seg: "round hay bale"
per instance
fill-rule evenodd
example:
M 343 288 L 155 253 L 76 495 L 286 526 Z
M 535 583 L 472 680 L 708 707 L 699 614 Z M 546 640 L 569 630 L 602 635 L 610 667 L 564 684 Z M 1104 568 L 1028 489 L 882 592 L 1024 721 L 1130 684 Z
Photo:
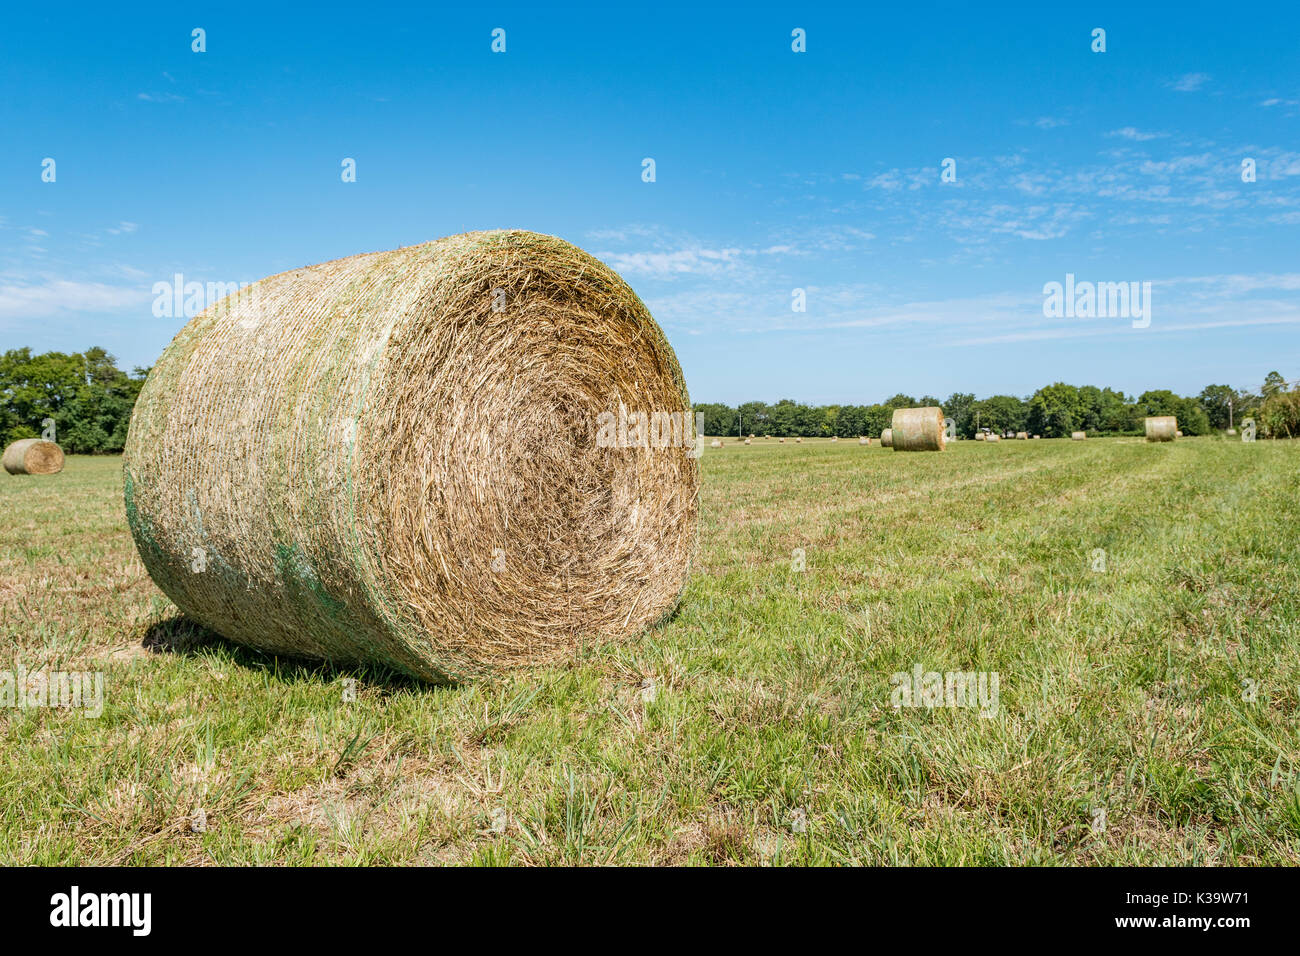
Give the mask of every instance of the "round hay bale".
M 1000 435 L 990 433 L 985 440 L 990 443 L 995 443 L 1001 441 Z
M 831 443 L 837 443 L 838 441 L 838 437 L 836 436 L 832 436 L 831 439 Z
M 718 439 L 713 439 L 711 442 L 711 447 L 715 448 L 719 448 L 723 447 L 722 441 Z
M 1175 416 L 1150 416 L 1145 418 L 1145 437 L 1148 442 L 1167 442 L 1174 441 L 1177 433 L 1177 422 Z
M 748 445 L 747 446 L 752 444 L 752 440 L 751 438 L 748 438 L 744 439 L 744 445 Z
M 975 440 L 980 441 L 986 441 L 986 433 L 982 432 L 977 432 L 975 436 Z
M 1086 432 L 1082 431 L 1075 431 L 1071 433 L 1070 439 L 1076 441 L 1081 441 L 1087 438 Z
M 1233 436 L 1237 435 L 1237 430 L 1234 428 L 1230 428 L 1226 430 L 1226 434 Z
M 943 413 L 941 408 L 931 406 L 920 408 L 902 408 L 894 410 L 891 426 L 891 447 L 896 451 L 943 451 L 945 447 L 945 425 Z
M 859 442 L 860 446 L 869 446 L 870 442 L 870 439 L 866 437 L 860 437 Z
M 5 470 L 12 475 L 44 475 L 55 474 L 61 471 L 64 465 L 64 455 L 60 447 L 54 442 L 38 438 L 28 438 L 15 441 L 5 448 L 1 461 Z
M 136 545 L 151 577 L 188 617 L 231 640 L 271 653 L 385 665 L 426 680 L 460 680 L 513 667 L 563 659 L 592 638 L 630 637 L 672 612 L 685 586 L 697 538 L 700 481 L 687 388 L 674 352 L 638 296 L 607 266 L 563 240 L 519 230 L 464 234 L 394 251 L 365 254 L 271 276 L 190 320 L 155 364 L 135 407 L 124 457 L 126 511 Z
M 892 430 L 887 428 L 882 431 L 881 436 L 881 445 L 884 447 L 892 447 Z
M 797 437 L 796 436 L 795 442 L 798 443 L 802 443 L 803 438 L 801 436 Z
M 781 437 L 779 440 L 779 443 L 784 443 L 785 441 L 785 437 Z
M 1041 435 L 1036 434 L 1032 436 L 1033 441 L 1034 440 L 1039 440 L 1041 439 Z
M 1028 433 L 1022 431 L 1016 433 L 1016 440 L 1028 440 Z
M 1175 431 L 1175 438 L 1180 438 L 1184 437 L 1184 433 L 1180 430 Z

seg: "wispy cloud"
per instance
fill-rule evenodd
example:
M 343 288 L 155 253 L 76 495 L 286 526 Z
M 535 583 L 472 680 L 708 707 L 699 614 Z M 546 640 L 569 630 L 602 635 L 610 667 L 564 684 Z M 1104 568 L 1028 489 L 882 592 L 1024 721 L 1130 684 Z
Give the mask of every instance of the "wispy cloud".
M 1212 77 L 1208 74 L 1196 72 L 1185 74 L 1167 82 L 1167 87 L 1180 92 L 1195 92 L 1202 88 Z
M 49 277 L 32 282 L 0 277 L 0 319 L 27 319 L 47 317 L 60 314 L 82 312 L 97 313 L 117 311 L 147 306 L 152 297 L 148 289 L 141 286 L 122 286 Z
M 1142 142 L 1166 137 L 1168 134 L 1161 132 L 1155 132 L 1143 131 L 1131 126 L 1120 128 L 1104 134 L 1108 137 L 1119 137 L 1133 141 Z

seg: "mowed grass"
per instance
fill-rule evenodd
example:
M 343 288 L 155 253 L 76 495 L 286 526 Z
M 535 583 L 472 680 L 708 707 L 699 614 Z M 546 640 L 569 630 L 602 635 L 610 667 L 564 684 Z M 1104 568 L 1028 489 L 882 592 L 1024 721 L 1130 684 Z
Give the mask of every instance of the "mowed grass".
M 99 719 L 64 710 L 0 708 L 0 862 L 11 864 L 608 864 L 1300 864 L 1300 444 L 1194 439 L 1161 446 L 1130 440 L 959 443 L 942 454 L 903 454 L 850 442 L 762 442 L 706 450 L 701 559 L 677 615 L 637 643 L 591 647 L 569 664 L 459 687 L 424 687 L 389 675 L 262 657 L 190 628 L 145 577 L 124 524 L 118 459 L 76 458 L 55 478 L 0 478 L 0 666 L 106 672 L 106 707 Z M 890 676 L 919 665 L 926 671 L 982 671 L 999 675 L 997 715 L 966 708 L 893 708 Z

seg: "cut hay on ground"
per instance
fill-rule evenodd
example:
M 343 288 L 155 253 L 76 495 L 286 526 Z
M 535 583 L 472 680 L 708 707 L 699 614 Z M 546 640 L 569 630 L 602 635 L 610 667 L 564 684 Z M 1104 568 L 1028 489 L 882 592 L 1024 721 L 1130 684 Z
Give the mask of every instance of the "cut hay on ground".
M 1145 418 L 1145 437 L 1148 442 L 1170 442 L 1175 440 L 1178 431 L 1176 416 L 1150 416 Z
M 690 404 L 677 358 L 645 306 L 623 281 L 601 262 L 560 239 L 521 231 L 463 234 L 419 246 L 356 256 L 272 276 L 206 310 L 187 324 L 154 366 L 135 407 L 124 459 L 126 509 L 136 545 L 153 580 L 190 618 L 236 642 L 278 654 L 381 663 L 424 679 L 460 679 L 518 665 L 564 659 L 590 638 L 635 635 L 673 610 L 686 583 L 697 534 L 699 483 Z M 621 410 L 650 418 L 649 435 L 613 443 L 601 435 Z M 653 447 L 653 435 L 673 434 L 672 447 Z
M 55 474 L 61 471 L 64 465 L 64 456 L 60 447 L 54 442 L 38 438 L 26 438 L 14 442 L 5 449 L 1 461 L 6 472 L 12 475 L 44 475 Z
M 943 451 L 946 443 L 944 415 L 941 408 L 932 406 L 916 408 L 902 408 L 894 410 L 890 429 L 891 437 L 891 446 L 895 452 L 904 451 Z

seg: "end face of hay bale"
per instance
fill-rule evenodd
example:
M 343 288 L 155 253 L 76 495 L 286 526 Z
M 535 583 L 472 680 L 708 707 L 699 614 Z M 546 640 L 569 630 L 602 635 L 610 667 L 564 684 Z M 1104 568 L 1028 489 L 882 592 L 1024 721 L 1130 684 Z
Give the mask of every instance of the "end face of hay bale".
M 892 447 L 893 438 L 891 429 L 887 428 L 882 431 L 880 440 L 883 447 Z
M 38 438 L 27 438 L 13 442 L 4 451 L 1 461 L 5 470 L 12 475 L 47 475 L 60 473 L 64 466 L 64 455 L 60 447 L 54 442 Z
M 1081 441 L 1087 438 L 1086 432 L 1080 431 L 1075 431 L 1071 433 L 1071 440 L 1076 441 Z
M 890 431 L 891 437 L 891 447 L 896 451 L 943 451 L 946 443 L 944 417 L 941 407 L 930 407 L 899 409 L 894 410 Z
M 685 587 L 698 536 L 699 470 L 691 406 L 677 357 L 639 297 L 607 266 L 565 241 L 520 230 L 464 234 L 413 247 L 352 257 L 266 278 L 193 318 L 155 364 L 135 407 L 124 459 L 126 509 L 135 542 L 150 576 L 188 617 L 238 643 L 285 655 L 383 664 L 426 680 L 457 679 L 564 659 L 585 641 L 631 637 L 671 612 Z
M 1176 416 L 1150 416 L 1145 418 L 1145 437 L 1148 442 L 1167 442 L 1175 440 L 1178 431 Z

